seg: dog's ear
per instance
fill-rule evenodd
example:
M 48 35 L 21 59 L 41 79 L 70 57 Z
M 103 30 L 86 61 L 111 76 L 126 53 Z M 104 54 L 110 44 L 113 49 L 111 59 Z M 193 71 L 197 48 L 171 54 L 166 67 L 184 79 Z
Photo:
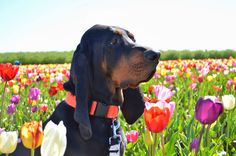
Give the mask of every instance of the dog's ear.
M 91 92 L 90 91 L 90 78 L 91 72 L 90 70 L 88 58 L 86 52 L 88 49 L 84 46 L 80 44 L 77 48 L 74 54 L 71 65 L 71 69 L 70 82 L 71 80 L 73 84 L 72 87 L 74 84 L 74 93 L 76 97 L 76 106 L 74 114 L 74 118 L 75 120 L 79 125 L 79 127 L 80 133 L 83 139 L 87 140 L 91 138 L 92 136 L 92 132 L 91 127 L 88 110 L 90 100 L 89 102 Z
M 123 89 L 123 93 L 124 101 L 121 107 L 122 112 L 125 119 L 128 124 L 133 124 L 143 113 L 144 112 L 145 104 L 144 100 L 143 95 L 139 88 L 131 89 L 133 88 L 128 88 L 124 90 Z

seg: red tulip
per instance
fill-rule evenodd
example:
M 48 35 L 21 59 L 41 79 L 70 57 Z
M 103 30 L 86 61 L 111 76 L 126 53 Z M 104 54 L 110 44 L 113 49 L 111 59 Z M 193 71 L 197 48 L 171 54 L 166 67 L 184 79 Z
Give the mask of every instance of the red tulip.
M 203 82 L 204 78 L 203 76 L 199 76 L 198 79 L 199 82 Z
M 12 81 L 8 81 L 9 88 L 10 87 L 14 86 L 13 85 L 13 82 Z
M 153 92 L 154 88 L 153 86 L 149 86 L 148 91 L 149 95 L 150 94 Z
M 4 81 L 9 81 L 13 79 L 16 75 L 19 69 L 19 66 L 13 65 L 9 63 L 5 63 L 7 64 L 0 64 L 0 75 Z
M 168 123 L 170 118 L 170 113 L 169 109 L 165 107 L 165 108 L 162 109 L 158 107 L 154 106 L 149 109 L 145 108 L 144 113 L 144 119 L 147 127 L 151 132 L 158 133 L 164 130 Z
M 53 95 L 57 94 L 58 90 L 57 87 L 53 86 L 51 86 L 49 90 L 49 95 L 51 96 L 55 96 Z
M 59 90 L 64 90 L 63 83 L 62 81 L 58 81 L 57 84 L 58 91 Z
M 48 105 L 46 104 L 41 104 L 39 108 L 42 112 L 44 112 L 48 109 Z

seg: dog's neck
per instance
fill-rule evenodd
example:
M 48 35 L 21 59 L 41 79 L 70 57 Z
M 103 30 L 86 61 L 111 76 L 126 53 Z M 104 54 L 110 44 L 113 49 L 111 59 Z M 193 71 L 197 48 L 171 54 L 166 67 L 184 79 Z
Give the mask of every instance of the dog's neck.
M 93 100 L 101 102 L 107 104 L 111 104 L 121 106 L 123 102 L 124 98 L 123 100 L 123 93 L 121 88 L 114 88 L 111 92 L 111 90 L 104 92 L 93 92 L 92 98 Z

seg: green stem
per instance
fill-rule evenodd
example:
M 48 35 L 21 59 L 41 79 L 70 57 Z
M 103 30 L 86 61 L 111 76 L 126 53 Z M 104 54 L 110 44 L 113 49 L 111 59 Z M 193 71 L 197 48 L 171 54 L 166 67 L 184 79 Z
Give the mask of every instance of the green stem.
M 33 147 L 31 150 L 31 156 L 34 156 L 35 151 Z
M 4 154 L 7 156 L 9 156 L 9 153 Z
M 206 146 L 205 147 L 209 146 L 208 145 L 209 136 L 208 136 L 211 125 L 210 123 L 207 127 L 206 134 Z
M 232 112 L 231 114 L 232 111 L 229 112 L 229 117 L 227 121 L 227 130 L 226 128 L 227 132 L 226 131 L 227 134 L 226 135 L 228 139 L 230 134 L 229 135 L 230 131 L 230 128 L 229 130 L 230 127 L 229 128 L 230 123 L 231 119 L 232 121 L 232 115 L 231 117 Z M 226 145 L 226 152 L 230 151 L 229 150 L 229 144 L 227 140 Z
M 164 133 L 162 131 L 161 136 L 161 141 L 162 151 L 162 155 L 165 156 L 166 156 L 165 151 L 165 149 L 164 144 L 165 146 L 164 139 Z
M 148 156 L 151 156 L 151 146 L 149 146 L 148 149 Z
M 156 148 L 157 142 L 157 138 L 158 138 L 156 133 L 154 133 L 154 144 L 152 146 L 152 156 L 155 156 Z
M 1 123 L 0 126 L 1 127 L 2 126 L 3 128 L 3 124 L 2 121 L 3 122 L 2 118 L 4 114 L 5 110 L 4 104 L 5 90 L 7 85 L 7 81 L 5 81 L 4 88 L 3 87 L 2 101 L 1 105 L 0 118 L 1 119 L 0 122 Z
M 199 139 L 198 150 L 195 151 L 195 156 L 197 156 L 198 151 L 199 151 L 202 138 L 205 128 L 205 126 L 204 124 L 200 133 Z

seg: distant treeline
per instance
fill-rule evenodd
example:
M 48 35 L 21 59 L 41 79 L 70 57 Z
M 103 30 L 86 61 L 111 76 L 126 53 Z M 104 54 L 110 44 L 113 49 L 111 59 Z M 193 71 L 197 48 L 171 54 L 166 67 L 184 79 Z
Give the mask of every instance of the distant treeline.
M 0 53 L 0 63 L 4 63 L 9 62 L 13 63 L 15 60 L 19 60 L 23 64 L 55 64 L 55 63 L 59 64 L 66 63 L 70 63 L 73 55 L 73 51 L 58 52 L 49 51 L 51 52 L 30 52 L 4 53 Z M 232 57 L 236 58 L 236 51 L 234 50 L 223 50 L 219 51 L 215 50 L 208 50 L 210 51 L 204 50 L 198 50 L 194 51 L 186 50 L 168 50 L 166 51 L 161 51 L 161 60 L 166 60 L 187 59 L 198 59 L 215 58 L 213 59 L 222 58 L 227 58 Z

